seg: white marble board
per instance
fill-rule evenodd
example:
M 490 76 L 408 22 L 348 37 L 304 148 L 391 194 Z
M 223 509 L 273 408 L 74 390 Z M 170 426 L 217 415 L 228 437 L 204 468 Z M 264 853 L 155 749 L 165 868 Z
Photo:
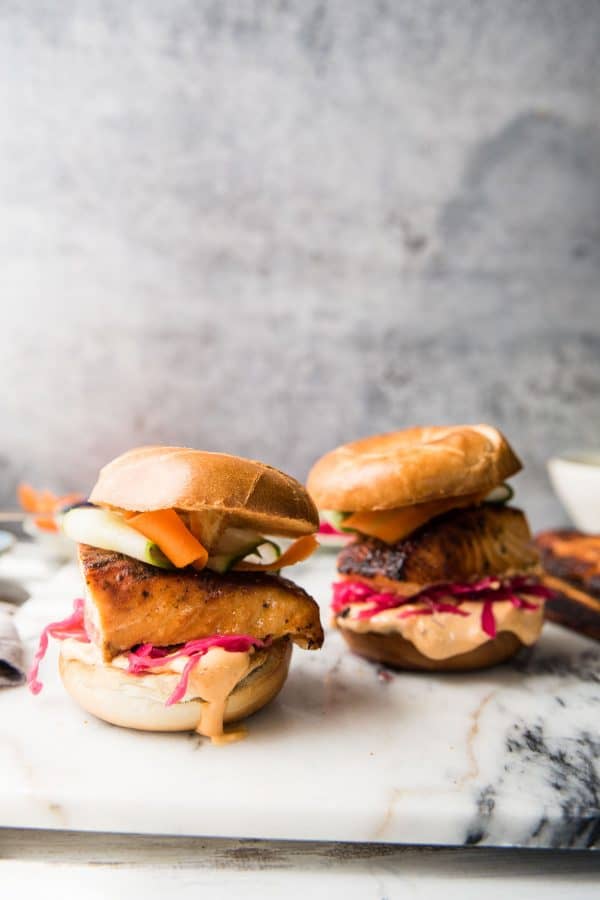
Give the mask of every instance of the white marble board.
M 477 674 L 440 676 L 390 673 L 349 654 L 339 634 L 329 630 L 322 652 L 295 651 L 289 680 L 277 701 L 249 720 L 249 739 L 220 748 L 195 735 L 153 735 L 117 729 L 84 714 L 64 693 L 56 669 L 56 646 L 43 664 L 44 691 L 35 698 L 24 687 L 0 691 L 0 826 L 208 836 L 458 845 L 466 844 L 550 847 L 592 847 L 600 844 L 600 645 L 548 624 L 537 649 L 508 665 Z M 31 650 L 42 625 L 67 613 L 81 588 L 75 566 L 66 566 L 22 608 L 16 621 Z M 293 576 L 321 602 L 325 623 L 335 556 L 323 552 L 296 569 Z

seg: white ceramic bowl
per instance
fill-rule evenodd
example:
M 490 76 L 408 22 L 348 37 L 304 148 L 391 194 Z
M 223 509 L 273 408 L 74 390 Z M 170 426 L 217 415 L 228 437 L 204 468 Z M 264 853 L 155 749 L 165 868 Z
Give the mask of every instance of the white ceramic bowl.
M 600 451 L 575 451 L 550 459 L 547 465 L 550 478 L 556 494 L 577 528 L 583 532 L 600 534 Z

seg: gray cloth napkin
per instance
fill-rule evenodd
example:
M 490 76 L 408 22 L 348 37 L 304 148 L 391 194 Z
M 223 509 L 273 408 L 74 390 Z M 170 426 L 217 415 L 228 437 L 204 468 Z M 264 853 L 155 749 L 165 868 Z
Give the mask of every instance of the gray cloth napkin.
M 25 680 L 24 657 L 22 644 L 12 617 L 15 607 L 7 603 L 0 602 L 0 687 L 21 685 Z

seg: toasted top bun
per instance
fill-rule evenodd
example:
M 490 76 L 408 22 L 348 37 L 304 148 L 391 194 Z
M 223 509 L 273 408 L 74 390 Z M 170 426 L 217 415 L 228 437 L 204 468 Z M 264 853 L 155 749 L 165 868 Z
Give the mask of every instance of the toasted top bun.
M 401 431 L 368 437 L 336 448 L 317 461 L 308 475 L 307 488 L 320 509 L 334 509 L 347 512 L 392 509 L 449 497 L 480 493 L 491 489 L 519 470 L 521 463 L 504 437 L 497 429 L 486 425 L 463 425 L 415 427 Z
M 310 534 L 318 528 L 318 513 L 312 500 L 302 485 L 293 478 L 266 464 L 230 455 L 178 447 L 148 446 L 130 450 L 104 466 L 90 495 L 90 501 L 101 506 L 140 512 L 169 508 L 190 512 L 209 510 L 225 513 L 236 523 L 264 532 L 292 536 Z

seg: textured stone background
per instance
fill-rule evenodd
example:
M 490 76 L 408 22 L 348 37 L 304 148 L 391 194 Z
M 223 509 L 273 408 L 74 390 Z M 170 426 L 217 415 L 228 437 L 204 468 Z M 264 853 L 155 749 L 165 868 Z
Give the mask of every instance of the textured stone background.
M 505 428 L 528 465 L 517 485 L 536 525 L 563 519 L 546 483 L 544 460 L 561 447 L 600 444 L 600 3 L 557 0 L 359 2 L 355 0 L 267 2 L 32 2 L 0 2 L 0 230 L 2 501 L 10 501 L 19 476 L 59 488 L 90 486 L 99 464 L 135 443 L 161 441 L 224 449 L 265 459 L 303 477 L 313 458 L 343 439 L 418 422 L 489 420 Z

